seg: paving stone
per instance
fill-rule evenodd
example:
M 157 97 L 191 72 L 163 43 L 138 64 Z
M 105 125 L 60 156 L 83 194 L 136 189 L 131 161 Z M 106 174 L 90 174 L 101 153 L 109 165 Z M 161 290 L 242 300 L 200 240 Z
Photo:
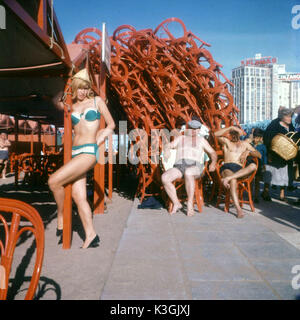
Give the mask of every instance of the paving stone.
M 237 244 L 237 245 L 249 259 L 260 259 L 258 258 L 267 259 L 272 259 L 276 260 L 287 259 L 300 259 L 300 250 L 299 250 L 293 246 L 279 238 L 277 242 L 262 243 L 259 245 L 256 243 L 249 242 L 247 243 L 241 242 Z
M 291 271 L 294 265 L 300 265 L 300 258 L 298 259 L 252 259 L 251 264 L 256 268 L 263 278 L 270 282 L 271 281 L 288 281 L 290 284 L 292 279 L 295 275 Z
M 263 282 L 257 281 L 192 281 L 192 295 L 194 300 L 276 300 L 281 298 L 276 294 L 273 291 L 268 285 Z

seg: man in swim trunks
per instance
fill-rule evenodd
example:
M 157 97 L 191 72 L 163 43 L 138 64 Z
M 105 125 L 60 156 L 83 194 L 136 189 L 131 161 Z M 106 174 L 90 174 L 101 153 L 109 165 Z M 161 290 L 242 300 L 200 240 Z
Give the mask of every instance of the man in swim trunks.
M 11 144 L 10 141 L 9 141 L 6 133 L 1 133 L 0 138 L 0 173 L 2 169 L 2 178 L 5 179 L 6 177 L 6 172 L 9 156 L 8 147 L 12 145 Z
M 174 180 L 184 177 L 185 181 L 185 186 L 188 198 L 187 205 L 187 215 L 191 217 L 194 213 L 194 209 L 193 205 L 195 185 L 195 180 L 201 176 L 204 168 L 204 151 L 209 155 L 212 161 L 209 167 L 209 171 L 214 171 L 217 159 L 216 153 L 204 137 L 198 135 L 198 134 L 202 125 L 198 117 L 193 117 L 191 121 L 188 122 L 189 129 L 186 130 L 184 134 L 177 137 L 164 148 L 164 158 L 168 159 L 170 155 L 170 149 L 176 149 L 176 158 L 175 165 L 170 169 L 163 173 L 162 180 L 163 185 L 167 193 L 173 204 L 173 210 L 169 213 L 172 215 L 178 210 L 182 208 L 182 206 L 177 196 L 176 189 L 173 183 Z
M 224 157 L 224 164 L 220 169 L 220 173 L 222 177 L 222 182 L 226 188 L 230 188 L 231 196 L 237 211 L 237 218 L 243 218 L 244 214 L 239 204 L 237 189 L 237 179 L 245 177 L 251 174 L 256 169 L 256 165 L 251 157 L 261 158 L 261 154 L 248 142 L 239 140 L 241 135 L 245 135 L 244 131 L 239 128 L 235 126 L 230 126 L 232 127 L 224 128 L 214 133 L 220 143 L 223 147 Z M 243 165 L 246 160 L 247 159 L 247 164 L 243 169 Z M 229 133 L 229 137 L 225 137 L 224 135 L 228 135 Z M 248 159 L 246 157 L 250 156 Z

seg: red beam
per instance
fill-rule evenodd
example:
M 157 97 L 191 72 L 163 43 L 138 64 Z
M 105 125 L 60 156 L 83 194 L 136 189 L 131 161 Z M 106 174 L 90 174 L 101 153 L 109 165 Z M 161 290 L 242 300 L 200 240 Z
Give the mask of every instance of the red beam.
M 47 5 L 46 0 L 40 0 L 38 14 L 38 24 L 41 29 L 46 32 L 47 32 Z
M 71 89 L 71 77 L 67 83 L 65 89 L 65 93 L 67 93 L 66 100 L 64 106 L 64 164 L 71 160 L 72 138 L 71 110 L 72 106 L 71 92 L 70 87 Z M 68 184 L 65 188 L 64 213 L 63 211 L 63 249 L 69 249 L 71 246 L 72 224 L 72 184 Z
M 97 163 L 94 169 L 94 180 L 95 184 L 94 193 L 94 214 L 104 214 L 104 209 L 105 179 L 105 166 L 104 159 L 105 145 L 104 141 L 99 147 L 99 153 L 100 163 Z M 100 80 L 100 95 L 104 102 L 106 100 L 106 68 L 104 63 L 102 61 L 101 65 Z M 105 122 L 103 117 L 101 117 L 100 122 L 100 129 L 105 129 Z M 95 86 L 94 90 L 97 92 L 97 87 Z

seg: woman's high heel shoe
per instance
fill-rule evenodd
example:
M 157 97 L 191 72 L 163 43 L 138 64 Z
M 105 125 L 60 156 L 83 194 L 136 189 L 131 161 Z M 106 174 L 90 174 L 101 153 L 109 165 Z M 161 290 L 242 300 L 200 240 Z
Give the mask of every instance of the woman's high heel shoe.
M 90 243 L 87 248 L 95 248 L 99 246 L 100 239 L 98 235 L 96 235 L 92 241 Z M 82 246 L 81 249 L 83 248 Z
M 59 244 L 57 245 L 62 244 L 63 240 L 62 238 L 63 236 L 63 229 L 58 229 L 57 227 L 56 232 L 56 236 L 61 238 L 59 239 L 58 243 Z

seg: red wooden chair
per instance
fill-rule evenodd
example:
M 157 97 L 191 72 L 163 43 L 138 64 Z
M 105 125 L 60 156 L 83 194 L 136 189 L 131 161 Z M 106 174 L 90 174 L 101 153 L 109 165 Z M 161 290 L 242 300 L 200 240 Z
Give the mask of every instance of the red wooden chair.
M 194 201 L 194 205 L 196 202 L 199 213 L 203 212 L 202 211 L 202 208 L 204 204 L 203 194 L 202 175 L 201 177 L 195 180 L 195 186 Z M 185 192 L 185 182 L 184 178 L 179 178 L 181 179 L 176 179 L 174 182 L 177 193 L 178 199 L 183 202 L 187 200 L 187 198 Z M 168 211 L 171 212 L 173 208 L 173 203 L 170 201 L 168 201 Z
M 244 203 L 249 204 L 252 212 L 255 212 L 255 209 L 252 198 L 251 183 L 253 180 L 257 171 L 257 169 L 248 176 L 244 178 L 237 179 L 237 185 L 240 205 L 242 208 Z M 218 187 L 217 203 L 216 205 L 218 208 L 221 202 L 225 202 L 224 212 L 229 212 L 229 207 L 231 203 L 230 189 L 225 188 L 221 181 L 222 178 L 220 173 L 220 169 L 224 161 L 222 158 L 218 160 L 216 167 L 216 175 L 218 180 L 218 184 L 219 188 Z M 258 167 L 258 159 L 254 157 L 253 158 L 257 167 Z M 249 197 L 247 201 L 244 197 L 245 191 Z M 246 161 L 243 166 L 244 168 L 246 165 Z
M 154 196 L 159 196 L 161 193 L 162 188 L 161 183 L 159 170 L 159 166 L 157 165 L 149 164 L 145 165 L 140 163 L 139 164 L 137 171 L 137 175 L 139 176 L 139 180 L 137 190 L 135 196 L 136 197 L 140 197 L 140 203 L 142 203 L 145 197 Z
M 35 238 L 36 246 L 36 257 L 33 272 L 28 290 L 25 297 L 25 300 L 32 300 L 38 284 L 40 276 L 44 253 L 44 228 L 42 220 L 38 212 L 31 206 L 23 202 L 17 200 L 2 198 L 0 198 L 0 229 L 2 234 L 3 234 L 2 230 L 4 229 L 4 242 L 0 238 L 0 300 L 5 300 L 7 296 L 9 277 L 13 260 L 14 252 L 19 238 L 24 232 L 28 231 L 32 232 Z M 5 220 L 5 216 L 9 216 L 9 221 Z M 4 216 L 3 212 L 7 213 Z

